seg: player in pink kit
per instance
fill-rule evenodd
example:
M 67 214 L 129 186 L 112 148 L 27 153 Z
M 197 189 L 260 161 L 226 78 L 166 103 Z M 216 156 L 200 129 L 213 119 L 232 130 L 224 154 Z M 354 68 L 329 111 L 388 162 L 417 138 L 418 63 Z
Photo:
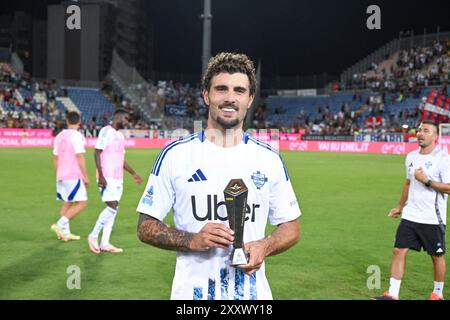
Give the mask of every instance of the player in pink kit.
M 69 222 L 74 219 L 77 215 L 87 207 L 87 193 L 86 188 L 89 184 L 85 161 L 85 139 L 78 130 L 80 126 L 80 115 L 76 112 L 69 112 L 66 117 L 68 129 L 63 131 L 55 138 L 54 147 L 54 161 L 57 177 L 57 199 L 64 202 L 59 213 L 61 217 L 56 224 L 52 225 L 51 228 L 57 235 L 59 239 L 65 241 L 80 240 L 79 236 L 71 234 Z
M 128 122 L 128 113 L 124 110 L 117 110 L 114 115 L 112 124 L 103 128 L 99 134 L 99 138 L 95 147 L 95 157 L 97 172 L 98 185 L 100 188 L 102 200 L 108 206 L 101 212 L 93 230 L 88 238 L 89 249 L 97 255 L 101 252 L 116 253 L 122 253 L 124 249 L 118 248 L 110 244 L 110 238 L 115 219 L 117 215 L 123 191 L 123 172 L 125 170 L 131 174 L 138 185 L 143 182 L 140 176 L 129 166 L 125 160 L 125 137 L 119 130 L 124 129 Z M 98 240 L 99 234 L 103 230 L 101 242 L 99 247 Z

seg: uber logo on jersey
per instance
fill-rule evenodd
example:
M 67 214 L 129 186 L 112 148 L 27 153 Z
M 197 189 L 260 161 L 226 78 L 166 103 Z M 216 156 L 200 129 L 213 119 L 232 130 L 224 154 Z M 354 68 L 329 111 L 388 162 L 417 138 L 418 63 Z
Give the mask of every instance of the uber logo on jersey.
M 218 202 L 218 195 L 207 195 L 207 213 L 198 212 L 197 207 L 197 201 L 195 196 L 191 196 L 191 200 L 192 210 L 193 215 L 196 220 L 201 222 L 208 221 L 227 221 L 229 216 L 219 216 L 218 209 L 222 206 L 226 207 L 225 201 Z M 245 215 L 246 214 L 245 221 L 255 222 L 256 216 L 256 212 L 261 206 L 258 204 L 252 204 L 251 206 L 247 203 Z

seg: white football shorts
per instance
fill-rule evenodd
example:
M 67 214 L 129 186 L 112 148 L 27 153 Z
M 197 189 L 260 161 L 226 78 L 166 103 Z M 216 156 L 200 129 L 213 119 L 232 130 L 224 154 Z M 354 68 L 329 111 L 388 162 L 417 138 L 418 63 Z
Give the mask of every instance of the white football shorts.
M 113 202 L 115 201 L 120 202 L 123 192 L 123 180 L 119 180 L 107 178 L 107 180 L 106 178 L 107 184 L 106 188 L 99 188 L 101 195 L 102 202 Z
M 65 181 L 58 181 L 56 185 L 57 195 L 57 200 L 66 202 L 70 203 L 81 202 L 87 201 L 88 199 L 87 193 L 84 182 L 81 180 L 67 180 Z

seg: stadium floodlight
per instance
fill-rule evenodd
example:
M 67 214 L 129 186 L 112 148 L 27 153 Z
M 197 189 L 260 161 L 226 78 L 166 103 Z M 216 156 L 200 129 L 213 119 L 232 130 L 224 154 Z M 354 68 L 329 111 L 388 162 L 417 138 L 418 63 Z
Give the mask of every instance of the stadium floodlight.
M 209 61 L 211 57 L 212 35 L 212 21 L 213 17 L 211 11 L 211 0 L 204 0 L 204 12 L 200 18 L 203 19 L 203 43 L 202 66 L 202 75 L 204 75 L 207 69 Z

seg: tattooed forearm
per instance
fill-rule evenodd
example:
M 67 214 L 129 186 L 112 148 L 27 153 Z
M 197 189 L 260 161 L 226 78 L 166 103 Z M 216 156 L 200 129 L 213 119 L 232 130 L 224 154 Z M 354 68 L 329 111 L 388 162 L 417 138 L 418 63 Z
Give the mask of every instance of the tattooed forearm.
M 189 251 L 194 234 L 168 227 L 161 222 L 145 214 L 141 214 L 140 217 L 138 227 L 138 236 L 141 241 L 159 248 L 168 250 L 179 251 Z

